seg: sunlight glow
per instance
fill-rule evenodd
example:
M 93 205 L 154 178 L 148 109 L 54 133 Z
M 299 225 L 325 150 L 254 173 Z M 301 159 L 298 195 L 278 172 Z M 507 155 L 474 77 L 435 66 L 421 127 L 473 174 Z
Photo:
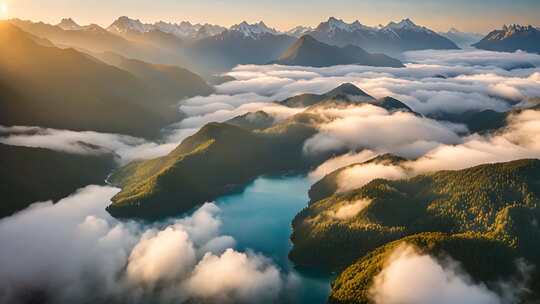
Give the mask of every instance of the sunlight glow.
M 8 7 L 6 3 L 2 3 L 0 7 L 0 12 L 1 10 L 2 15 L 7 15 L 8 11 Z

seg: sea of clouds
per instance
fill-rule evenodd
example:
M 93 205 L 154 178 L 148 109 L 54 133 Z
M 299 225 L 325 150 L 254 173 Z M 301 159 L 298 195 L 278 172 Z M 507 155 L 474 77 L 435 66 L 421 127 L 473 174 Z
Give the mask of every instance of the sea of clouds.
M 509 117 L 507 127 L 492 134 L 469 134 L 465 126 L 428 118 L 438 114 L 461 114 L 468 111 L 492 110 L 501 111 L 527 107 L 533 98 L 540 96 L 540 56 L 520 52 L 504 53 L 471 50 L 465 51 L 427 51 L 406 53 L 406 68 L 378 68 L 353 65 L 317 68 L 270 65 L 263 66 L 247 65 L 237 67 L 227 74 L 237 79 L 220 85 L 212 96 L 190 98 L 179 103 L 179 110 L 186 114 L 187 118 L 165 129 L 162 140 L 155 142 L 123 135 L 50 129 L 30 126 L 0 127 L 0 143 L 28 147 L 40 147 L 68 153 L 87 154 L 115 154 L 120 165 L 139 159 L 146 159 L 166 155 L 184 139 L 209 122 L 222 122 L 249 112 L 263 110 L 279 121 L 305 110 L 287 108 L 273 102 L 302 93 L 324 93 L 346 82 L 352 83 L 376 98 L 390 96 L 400 100 L 422 115 L 388 111 L 372 105 L 318 109 L 328 119 L 317 126 L 319 132 L 303 144 L 306 157 L 317 153 L 348 150 L 346 154 L 329 159 L 309 175 L 316 180 L 339 168 L 364 161 L 382 153 L 392 153 L 412 159 L 398 166 L 375 164 L 354 166 L 342 172 L 339 178 L 339 192 L 360 187 L 375 178 L 397 179 L 442 169 L 460 169 L 484 163 L 540 157 L 540 111 L 524 110 Z M 213 204 L 206 204 L 190 216 L 153 224 L 119 221 L 107 215 L 105 208 L 119 188 L 88 186 L 55 204 L 51 202 L 38 203 L 23 211 L 0 221 L 0 301 L 5 302 L 21 296 L 20 291 L 46 288 L 57 302 L 73 303 L 82 297 L 94 297 L 97 301 L 110 300 L 140 302 L 158 297 L 161 302 L 179 302 L 191 299 L 218 302 L 274 302 L 290 280 L 270 260 L 256 253 L 236 251 L 234 238 L 220 234 L 219 208 Z M 438 303 L 456 303 L 462 290 L 478 299 L 477 303 L 502 303 L 485 286 L 471 284 L 466 278 L 452 276 L 431 258 L 410 252 L 397 257 L 398 264 L 393 264 L 380 275 L 385 277 L 374 297 L 385 303 L 434 303 L 428 300 L 401 298 L 400 293 L 391 293 L 395 281 L 403 282 L 402 269 L 424 267 L 426 278 L 433 279 L 435 289 L 448 290 L 448 299 L 437 294 Z M 346 218 L 365 206 L 367 202 L 355 202 L 334 214 L 338 218 Z
M 184 139 L 209 122 L 223 122 L 248 112 L 262 110 L 275 117 L 277 121 L 290 117 L 304 109 L 292 109 L 273 103 L 301 93 L 324 93 L 346 82 L 352 83 L 376 98 L 391 96 L 403 102 L 419 113 L 427 115 L 444 114 L 458 114 L 468 111 L 487 110 L 506 111 L 517 105 L 526 105 L 529 99 L 540 96 L 540 55 L 521 52 L 503 53 L 475 50 L 460 50 L 456 51 L 427 51 L 409 52 L 404 55 L 408 63 L 405 68 L 384 68 L 350 65 L 323 68 L 271 65 L 241 65 L 226 74 L 237 79 L 217 86 L 216 93 L 205 97 L 198 96 L 179 102 L 179 109 L 188 117 L 166 128 L 162 139 L 157 142 L 115 134 L 106 134 L 94 132 L 77 132 L 66 130 L 43 129 L 36 127 L 18 127 L 36 129 L 25 133 L 6 127 L 0 127 L 0 143 L 34 147 L 40 147 L 72 153 L 94 153 L 103 151 L 90 150 L 81 142 L 100 146 L 119 155 L 121 165 L 136 159 L 147 159 L 165 155 Z
M 481 304 L 512 304 L 519 303 L 519 299 L 526 291 L 525 285 L 530 271 L 530 266 L 521 261 L 515 262 L 520 277 L 507 282 L 501 282 L 497 284 L 500 291 L 496 293 L 488 288 L 485 284 L 475 282 L 462 268 L 460 263 L 448 257 L 444 259 L 436 258 L 422 252 L 412 245 L 402 244 L 394 250 L 386 261 L 383 270 L 374 278 L 374 282 L 370 290 L 371 299 L 377 304 L 436 304 L 453 304 L 458 303 Z
M 220 233 L 221 222 L 219 207 L 212 203 L 207 203 L 195 211 L 192 215 L 151 224 L 117 221 L 104 210 L 119 189 L 105 186 L 88 186 L 54 204 L 50 202 L 37 203 L 25 210 L 0 221 L 0 303 L 16 303 L 21 299 L 27 299 L 35 292 L 45 291 L 52 303 L 102 302 L 139 303 L 156 301 L 160 303 L 180 303 L 191 299 L 221 303 L 265 303 L 274 301 L 279 297 L 288 280 L 268 258 L 250 251 L 242 252 L 236 251 L 234 238 Z

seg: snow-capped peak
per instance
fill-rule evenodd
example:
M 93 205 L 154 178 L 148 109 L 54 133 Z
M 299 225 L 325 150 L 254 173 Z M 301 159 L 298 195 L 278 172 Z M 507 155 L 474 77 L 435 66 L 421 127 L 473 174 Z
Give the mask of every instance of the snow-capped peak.
M 324 30 L 330 32 L 342 31 L 349 32 L 353 32 L 359 30 L 376 30 L 376 29 L 366 26 L 362 24 L 357 20 L 350 24 L 340 19 L 334 17 L 330 17 L 326 22 L 321 23 L 318 27 L 319 30 Z
M 72 19 L 70 18 L 63 18 L 59 24 L 56 25 L 64 30 L 79 30 L 83 28 Z
M 416 25 L 411 19 L 407 18 L 399 22 L 400 23 L 391 22 L 381 30 L 384 30 L 393 32 L 402 30 L 413 31 L 431 33 L 433 33 L 433 31 L 425 27 Z
M 511 25 L 504 25 L 502 29 L 504 37 L 502 38 L 506 38 L 511 36 L 515 34 L 515 33 L 531 31 L 537 31 L 539 30 L 531 25 L 526 26 L 524 25 L 513 24 Z
M 327 22 L 330 30 L 341 29 L 339 30 L 351 31 L 351 26 L 342 20 L 334 17 L 330 17 L 328 21 Z
M 408 18 L 406 19 L 404 19 L 398 23 L 392 22 L 391 22 L 386 26 L 387 28 L 396 29 L 413 29 L 422 28 L 418 26 L 413 22 L 413 21 Z
M 234 25 L 229 29 L 232 31 L 236 31 L 241 32 L 244 36 L 249 37 L 255 38 L 260 35 L 263 34 L 267 33 L 274 34 L 279 34 L 279 32 L 273 28 L 269 28 L 265 23 L 261 21 L 258 23 L 254 24 L 250 24 L 245 21 L 242 22 L 242 23 Z
M 187 21 L 183 21 L 179 23 L 172 23 L 161 21 L 150 24 L 143 23 L 139 20 L 132 19 L 128 17 L 124 16 L 119 18 L 106 29 L 112 32 L 123 34 L 129 32 L 136 32 L 143 33 L 158 30 L 165 33 L 172 34 L 180 38 L 202 38 L 215 35 L 222 32 L 227 29 L 218 25 L 204 24 L 193 24 Z
M 298 26 L 286 32 L 287 34 L 295 37 L 299 37 L 302 36 L 307 33 L 313 31 L 313 28 L 311 27 L 302 26 Z
M 184 21 L 180 23 L 171 23 L 160 21 L 153 25 L 154 28 L 163 32 L 172 34 L 178 37 L 184 38 L 189 37 L 195 35 L 198 30 L 200 29 L 201 25 L 194 25 L 189 22 Z
M 112 23 L 107 29 L 110 31 L 120 33 L 125 33 L 131 31 L 137 32 L 141 33 L 150 31 L 152 27 L 151 25 L 144 24 L 139 20 L 131 19 L 126 16 L 122 16 Z

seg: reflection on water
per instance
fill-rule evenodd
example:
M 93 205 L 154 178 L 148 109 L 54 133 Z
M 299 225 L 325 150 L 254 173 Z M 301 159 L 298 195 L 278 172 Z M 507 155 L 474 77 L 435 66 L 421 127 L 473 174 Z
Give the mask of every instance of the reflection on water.
M 289 239 L 291 232 L 291 221 L 300 210 L 306 206 L 308 199 L 307 193 L 311 182 L 305 177 L 285 177 L 283 178 L 259 178 L 247 187 L 243 193 L 225 196 L 216 200 L 222 210 L 223 228 L 223 233 L 234 237 L 238 243 L 238 249 L 252 249 L 269 257 L 287 273 L 294 277 L 293 282 L 298 281 L 293 290 L 289 291 L 287 297 L 290 302 L 299 303 L 325 303 L 329 292 L 330 277 L 323 275 L 305 274 L 296 272 L 287 257 L 291 244 Z

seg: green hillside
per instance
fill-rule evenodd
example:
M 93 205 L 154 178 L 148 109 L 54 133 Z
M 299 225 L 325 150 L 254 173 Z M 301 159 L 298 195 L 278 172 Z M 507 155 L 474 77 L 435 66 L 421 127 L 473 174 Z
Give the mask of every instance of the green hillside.
M 467 232 L 474 233 L 502 241 L 513 246 L 526 240 L 518 238 L 511 232 L 519 228 L 510 229 L 514 214 L 538 214 L 540 200 L 540 160 L 521 160 L 507 163 L 484 165 L 458 171 L 444 171 L 398 181 L 375 180 L 361 188 L 347 193 L 334 195 L 311 205 L 298 214 L 293 223 L 294 231 L 291 237 L 294 245 L 289 257 L 298 265 L 332 269 L 341 269 L 378 247 L 410 235 L 424 232 L 463 233 Z M 360 200 L 368 200 L 369 204 L 348 218 L 336 218 L 335 214 L 342 208 Z
M 338 188 L 338 178 L 341 173 L 346 170 L 358 165 L 365 164 L 397 165 L 402 162 L 406 161 L 406 159 L 390 154 L 384 154 L 376 157 L 367 161 L 360 163 L 356 163 L 336 170 L 328 174 L 318 181 L 312 185 L 309 191 L 310 204 L 316 202 L 333 195 L 337 192 Z
M 145 137 L 153 137 L 159 134 L 159 130 L 166 125 L 179 119 L 179 113 L 171 108 L 177 101 L 147 84 L 145 79 L 139 78 L 143 71 L 137 76 L 126 71 L 104 63 L 90 56 L 71 49 L 61 49 L 47 45 L 44 41 L 33 36 L 6 22 L 1 22 L 0 27 L 0 50 L 3 54 L 0 58 L 0 125 L 26 125 L 75 130 L 91 130 L 101 132 L 119 133 Z M 152 83 L 161 83 L 158 88 L 168 85 L 162 79 L 171 79 L 169 86 L 179 85 L 184 79 L 188 82 L 184 88 L 194 85 L 192 74 L 183 79 L 177 69 L 159 71 L 160 67 L 156 67 L 156 72 L 162 73 L 164 77 L 155 79 Z M 201 94 L 208 93 L 208 86 L 200 81 L 195 83 L 201 86 L 189 88 L 185 95 L 194 95 L 201 88 Z
M 310 161 L 303 158 L 302 143 L 316 132 L 313 128 L 301 123 L 292 122 L 262 131 L 252 131 L 225 123 L 212 123 L 207 125 L 194 135 L 188 138 L 167 156 L 152 160 L 132 163 L 114 173 L 110 181 L 124 189 L 113 198 L 113 204 L 108 207 L 108 211 L 115 217 L 125 217 L 157 218 L 171 216 L 187 211 L 203 203 L 229 192 L 242 189 L 248 182 L 259 176 L 306 170 L 311 166 Z
M 0 208 L 0 218 L 10 215 L 25 208 L 32 203 L 40 201 L 52 200 L 56 201 L 72 193 L 79 188 L 91 184 L 104 184 L 104 180 L 115 165 L 111 156 L 76 155 L 37 148 L 17 147 L 0 144 L 0 192 L 1 199 Z
M 450 257 L 459 262 L 463 270 L 470 274 L 475 283 L 483 283 L 495 291 L 499 287 L 498 283 L 508 280 L 519 275 L 515 262 L 522 257 L 521 251 L 503 242 L 488 237 L 471 234 L 452 235 L 441 233 L 421 233 L 385 245 L 374 250 L 344 270 L 333 282 L 329 302 L 334 304 L 373 303 L 370 297 L 370 290 L 373 283 L 373 279 L 384 267 L 385 263 L 396 248 L 403 244 L 411 245 L 420 250 L 420 254 L 428 254 L 442 261 Z M 530 287 L 533 292 L 526 296 L 530 298 L 537 297 L 539 278 L 538 274 L 533 274 Z M 528 261 L 539 262 L 538 256 Z
M 360 103 L 352 98 L 339 99 L 340 94 L 355 94 L 359 96 L 365 94 L 353 84 L 344 84 L 329 92 L 330 96 L 338 95 L 337 99 L 325 99 L 310 106 L 304 111 L 274 125 L 274 120 L 262 111 L 239 116 L 225 123 L 210 123 L 194 135 L 188 138 L 167 156 L 156 159 L 132 163 L 116 171 L 111 178 L 112 182 L 124 189 L 113 198 L 113 203 L 108 209 L 113 216 L 122 217 L 158 218 L 165 217 L 188 211 L 197 206 L 219 196 L 244 187 L 247 183 L 258 176 L 289 173 L 306 173 L 332 156 L 332 152 L 315 156 L 306 156 L 303 150 L 304 142 L 317 132 L 317 125 L 324 120 L 319 110 L 326 107 L 336 107 Z M 395 108 L 399 111 L 408 111 L 403 108 Z

